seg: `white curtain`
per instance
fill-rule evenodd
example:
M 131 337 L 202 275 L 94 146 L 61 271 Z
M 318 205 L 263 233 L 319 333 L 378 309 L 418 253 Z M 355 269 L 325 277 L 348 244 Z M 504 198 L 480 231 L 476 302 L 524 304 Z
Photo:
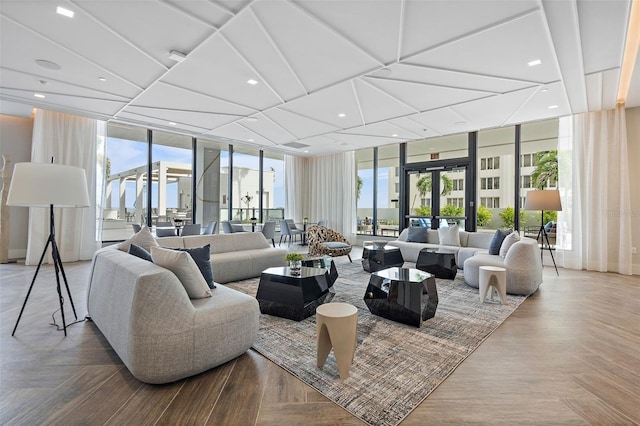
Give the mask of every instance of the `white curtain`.
M 559 133 L 559 184 L 564 210 L 559 213 L 558 246 L 558 256 L 560 263 L 567 268 L 617 272 L 632 275 L 631 238 L 631 200 L 628 161 L 625 112 L 624 106 L 620 105 L 614 110 L 593 112 L 560 119 Z
M 285 156 L 285 190 L 286 194 L 285 215 L 294 218 L 297 222 L 306 216 L 313 222 L 322 219 L 328 220 L 329 227 L 341 233 L 348 239 L 353 238 L 355 227 L 355 160 L 353 151 L 333 155 L 309 158 L 301 158 L 290 156 Z
M 104 173 L 98 177 L 97 154 L 99 128 L 104 138 L 105 123 L 95 120 L 62 113 L 38 109 L 35 114 L 32 142 L 32 162 L 49 163 L 54 156 L 54 163 L 82 167 L 86 173 L 91 206 L 87 208 L 54 208 L 56 240 L 63 262 L 91 259 L 95 251 L 101 246 L 97 232 L 100 216 L 97 212 L 102 196 L 98 191 L 98 182 L 102 182 Z M 29 265 L 37 264 L 44 248 L 49 232 L 49 210 L 44 208 L 30 208 L 29 217 L 29 231 L 27 253 L 25 263 Z M 51 262 L 50 255 L 47 260 Z

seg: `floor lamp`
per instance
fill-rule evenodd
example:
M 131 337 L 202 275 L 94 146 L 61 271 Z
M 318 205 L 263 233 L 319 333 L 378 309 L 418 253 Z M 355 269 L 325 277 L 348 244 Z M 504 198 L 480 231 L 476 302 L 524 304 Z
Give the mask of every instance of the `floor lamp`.
M 531 190 L 527 192 L 524 210 L 541 210 L 541 225 L 536 240 L 540 240 L 542 245 L 541 256 L 542 260 L 545 239 L 557 274 L 559 277 L 559 275 L 553 252 L 551 248 L 547 232 L 544 226 L 544 211 L 562 211 L 562 207 L 559 192 L 558 190 Z
M 15 334 L 39 271 L 49 246 L 52 250 L 52 256 L 56 274 L 57 290 L 62 318 L 64 334 L 67 335 L 60 279 L 61 272 L 76 321 L 77 316 L 55 238 L 54 207 L 89 207 L 89 201 L 85 171 L 81 168 L 77 167 L 53 164 L 53 159 L 52 164 L 42 163 L 16 163 L 7 199 L 7 205 L 16 206 L 49 208 L 49 235 L 11 336 Z

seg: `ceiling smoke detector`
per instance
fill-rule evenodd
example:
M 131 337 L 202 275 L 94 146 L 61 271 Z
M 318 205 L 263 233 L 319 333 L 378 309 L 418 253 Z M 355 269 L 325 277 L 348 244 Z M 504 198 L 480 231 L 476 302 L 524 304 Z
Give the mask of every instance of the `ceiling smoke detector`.
M 171 50 L 173 51 L 170 51 L 169 59 L 173 60 L 177 62 L 181 62 L 185 60 L 187 56 L 185 53 L 175 50 Z
M 44 68 L 52 70 L 60 70 L 61 66 L 58 64 L 54 62 L 42 59 L 38 59 L 34 61 L 37 62 L 35 63 Z

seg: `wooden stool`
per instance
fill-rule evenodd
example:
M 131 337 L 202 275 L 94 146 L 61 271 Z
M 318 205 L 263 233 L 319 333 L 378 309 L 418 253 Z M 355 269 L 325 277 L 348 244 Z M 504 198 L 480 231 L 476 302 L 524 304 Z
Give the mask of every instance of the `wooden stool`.
M 357 308 L 351 304 L 343 303 L 327 303 L 319 306 L 316 310 L 317 336 L 317 367 L 322 367 L 324 364 L 332 347 L 333 347 L 340 378 L 345 380 L 349 375 L 349 370 L 353 360 L 355 351 L 357 335 Z
M 488 289 L 492 287 L 498 292 L 502 304 L 507 304 L 506 299 L 506 269 L 501 267 L 487 266 L 480 266 L 479 271 L 479 288 L 480 300 L 484 303 Z M 490 297 L 493 299 L 493 290 Z

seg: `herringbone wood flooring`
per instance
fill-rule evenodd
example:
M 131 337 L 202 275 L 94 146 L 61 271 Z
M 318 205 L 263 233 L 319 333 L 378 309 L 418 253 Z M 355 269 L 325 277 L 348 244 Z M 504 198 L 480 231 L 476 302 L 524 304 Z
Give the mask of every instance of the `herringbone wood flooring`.
M 0 296 L 0 423 L 26 425 L 49 424 L 133 424 L 210 424 L 214 425 L 357 424 L 361 422 L 311 388 L 252 350 L 235 360 L 198 376 L 163 386 L 143 384 L 132 377 L 92 322 L 71 325 L 67 337 L 48 324 L 57 306 L 52 266 L 42 268 L 15 337 L 10 336 L 35 268 L 14 264 L 0 266 L 1 289 Z M 521 424 L 640 424 L 640 278 L 614 274 L 561 270 L 558 278 L 552 268 L 546 267 L 543 286 L 532 296 L 472 354 L 402 424 Z M 65 265 L 78 315 L 82 318 L 86 312 L 85 289 L 89 274 L 89 262 L 78 262 Z

